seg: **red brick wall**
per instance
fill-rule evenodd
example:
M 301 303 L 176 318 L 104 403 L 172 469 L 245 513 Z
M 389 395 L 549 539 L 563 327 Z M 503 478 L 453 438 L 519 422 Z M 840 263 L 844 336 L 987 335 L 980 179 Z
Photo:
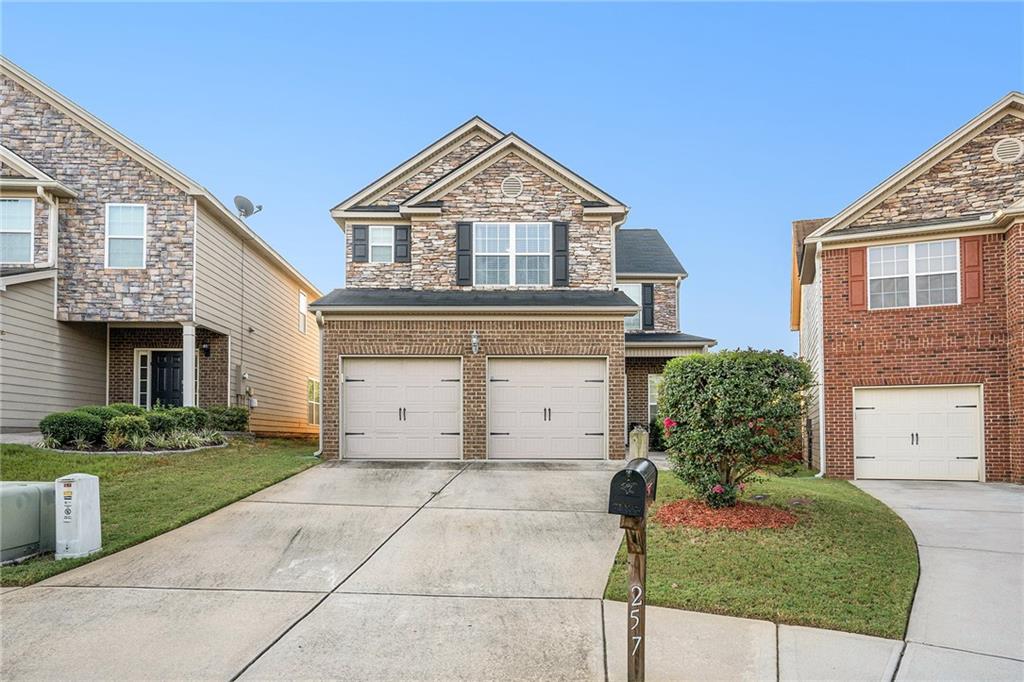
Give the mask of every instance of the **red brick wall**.
M 983 236 L 983 298 L 982 302 L 948 306 L 878 310 L 851 310 L 849 294 L 849 255 L 847 249 L 824 250 L 822 264 L 825 385 L 825 454 L 827 475 L 851 479 L 854 474 L 853 443 L 853 387 L 862 386 L 953 384 L 980 384 L 984 386 L 985 467 L 987 480 L 1011 480 L 1008 390 L 1004 234 Z
M 1012 479 L 1017 482 L 1024 482 L 1024 223 L 1018 223 L 1009 230 L 1006 236 L 1005 266 L 1006 270 L 1006 308 L 1008 335 L 1009 407 L 1009 454 Z
M 134 352 L 136 348 L 180 348 L 182 343 L 182 327 L 153 328 L 131 327 L 111 327 L 109 331 L 109 403 L 134 401 Z M 196 346 L 200 348 L 203 341 L 210 341 L 211 353 L 209 359 L 200 353 L 198 358 L 199 388 L 199 405 L 203 407 L 226 404 L 227 386 L 227 337 L 199 327 L 196 331 Z
M 486 458 L 486 356 L 606 356 L 608 360 L 608 451 L 611 458 L 619 459 L 624 456 L 624 398 L 625 388 L 623 320 L 617 317 L 608 320 L 575 320 L 554 318 L 550 320 L 484 319 L 467 318 L 446 320 L 412 318 L 389 320 L 326 320 L 323 332 L 323 376 L 322 380 L 323 454 L 325 459 L 337 458 L 339 434 L 338 369 L 339 355 L 360 355 L 461 356 L 463 360 L 463 457 L 468 460 Z M 473 329 L 479 332 L 480 353 L 473 355 L 470 340 Z
M 634 358 L 627 358 L 625 364 L 627 395 L 627 424 L 640 423 L 646 427 L 649 421 L 648 374 L 661 374 L 669 358 Z

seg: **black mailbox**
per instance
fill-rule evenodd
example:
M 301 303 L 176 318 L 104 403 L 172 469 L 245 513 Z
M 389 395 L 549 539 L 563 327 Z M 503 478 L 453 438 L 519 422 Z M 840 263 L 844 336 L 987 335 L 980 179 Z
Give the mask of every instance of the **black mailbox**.
M 608 508 L 608 513 L 631 517 L 645 517 L 648 499 L 654 501 L 656 494 L 658 471 L 653 462 L 645 458 L 638 458 L 629 461 L 623 469 L 619 471 L 613 476 L 610 486 Z

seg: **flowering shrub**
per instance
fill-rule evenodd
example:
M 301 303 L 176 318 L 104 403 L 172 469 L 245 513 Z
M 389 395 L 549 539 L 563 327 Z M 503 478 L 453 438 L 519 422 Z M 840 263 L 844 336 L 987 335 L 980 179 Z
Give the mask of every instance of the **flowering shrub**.
M 745 485 L 759 470 L 799 456 L 798 447 L 803 404 L 801 393 L 812 384 L 812 374 L 804 362 L 780 352 L 748 350 L 689 355 L 674 359 L 666 365 L 659 403 L 673 472 L 711 507 L 734 506 Z

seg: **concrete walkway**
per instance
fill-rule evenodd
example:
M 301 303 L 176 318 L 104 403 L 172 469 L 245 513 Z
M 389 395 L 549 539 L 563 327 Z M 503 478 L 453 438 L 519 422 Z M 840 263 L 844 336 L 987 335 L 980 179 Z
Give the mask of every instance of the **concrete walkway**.
M 908 628 L 906 649 L 899 667 L 896 680 L 1024 680 L 1024 488 L 1007 484 L 910 481 L 859 481 L 855 484 L 893 508 L 912 529 L 919 547 L 921 573 Z
M 4 679 L 140 679 L 559 680 L 619 680 L 625 678 L 625 605 L 601 599 L 620 538 L 618 519 L 605 513 L 608 480 L 618 464 L 459 463 L 338 463 L 321 465 L 167 534 L 35 585 L 0 594 L 0 677 Z M 648 612 L 648 680 L 892 679 L 903 642 L 653 607 Z
M 0 444 L 16 444 L 33 446 L 42 439 L 42 434 L 38 431 L 32 431 L 30 432 L 6 433 L 0 434 Z

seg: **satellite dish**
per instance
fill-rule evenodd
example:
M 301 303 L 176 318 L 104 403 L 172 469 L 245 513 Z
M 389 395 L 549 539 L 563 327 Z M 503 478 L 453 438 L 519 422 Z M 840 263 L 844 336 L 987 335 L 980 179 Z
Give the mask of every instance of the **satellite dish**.
M 234 199 L 234 203 L 239 213 L 240 217 L 245 218 L 261 211 L 263 207 L 260 205 L 255 205 L 247 198 L 241 195 L 237 195 Z

